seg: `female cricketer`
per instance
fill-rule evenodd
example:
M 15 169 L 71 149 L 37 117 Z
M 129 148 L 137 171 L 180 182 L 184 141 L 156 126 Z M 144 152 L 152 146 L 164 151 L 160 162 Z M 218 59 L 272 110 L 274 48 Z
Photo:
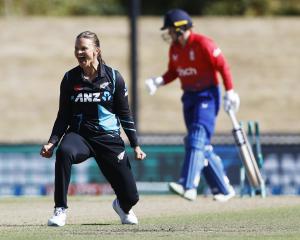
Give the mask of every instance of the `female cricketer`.
M 42 148 L 40 154 L 47 159 L 52 156 L 54 149 L 57 145 L 55 168 L 55 190 L 54 197 L 55 203 L 54 214 L 48 221 L 48 226 L 64 226 L 66 221 L 67 195 L 71 172 L 71 166 L 82 162 L 91 157 L 95 158 L 100 169 L 113 188 L 117 197 L 113 202 L 113 208 L 120 217 L 122 224 L 137 224 L 138 220 L 131 208 L 139 201 L 135 180 L 131 171 L 130 163 L 126 153 L 124 143 L 120 136 L 120 125 L 124 129 L 137 160 L 143 160 L 146 156 L 139 146 L 135 127 L 128 104 L 128 93 L 124 80 L 118 71 L 104 64 L 101 55 L 99 39 L 95 33 L 88 31 L 80 33 L 76 38 L 75 45 L 75 56 L 78 61 L 79 65 L 66 73 L 61 83 L 60 92 L 59 109 L 49 141 Z
M 233 89 L 232 77 L 230 73 L 228 65 L 221 51 L 211 39 L 206 36 L 198 34 L 192 31 L 193 26 L 191 17 L 184 11 L 180 9 L 172 9 L 165 14 L 163 27 L 160 30 L 167 30 L 171 40 L 168 69 L 162 76 L 147 79 L 145 83 L 151 95 L 155 93 L 159 86 L 166 85 L 179 77 L 183 93 L 182 98 L 184 118 L 187 130 L 187 135 L 185 138 L 185 156 L 180 178 L 178 182 L 173 182 L 169 183 L 170 190 L 189 200 L 195 200 L 197 195 L 197 188 L 199 183 L 202 170 L 213 195 L 215 200 L 222 201 L 226 201 L 235 195 L 234 190 L 225 174 L 221 159 L 215 154 L 211 145 L 211 138 L 214 133 L 216 117 L 219 111 L 220 99 L 220 84 L 217 76 L 219 72 L 222 77 L 225 89 L 224 104 L 225 111 L 232 109 L 237 112 L 239 105 L 239 96 Z

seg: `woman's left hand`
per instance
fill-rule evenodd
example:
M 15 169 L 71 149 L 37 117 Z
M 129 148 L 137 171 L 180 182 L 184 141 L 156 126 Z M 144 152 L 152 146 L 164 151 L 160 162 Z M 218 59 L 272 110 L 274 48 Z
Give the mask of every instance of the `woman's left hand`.
M 134 148 L 135 156 L 136 160 L 142 160 L 146 158 L 146 155 L 139 146 L 137 146 Z

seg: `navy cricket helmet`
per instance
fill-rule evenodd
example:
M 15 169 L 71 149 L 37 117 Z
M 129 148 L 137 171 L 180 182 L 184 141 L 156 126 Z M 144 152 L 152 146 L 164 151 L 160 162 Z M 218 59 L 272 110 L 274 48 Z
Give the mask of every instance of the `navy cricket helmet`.
M 182 30 L 186 30 L 192 27 L 193 26 L 191 17 L 190 17 L 188 13 L 180 9 L 172 9 L 167 12 L 164 17 L 164 23 L 162 28 L 161 26 L 161 30 L 164 30 L 170 27 L 175 27 L 176 29 L 176 31 Z

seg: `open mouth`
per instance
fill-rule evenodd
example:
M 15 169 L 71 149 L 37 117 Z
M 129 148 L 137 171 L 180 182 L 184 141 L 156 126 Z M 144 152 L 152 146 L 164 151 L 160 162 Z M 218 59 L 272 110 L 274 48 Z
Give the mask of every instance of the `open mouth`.
M 85 56 L 78 56 L 77 58 L 80 63 L 84 63 L 86 60 Z

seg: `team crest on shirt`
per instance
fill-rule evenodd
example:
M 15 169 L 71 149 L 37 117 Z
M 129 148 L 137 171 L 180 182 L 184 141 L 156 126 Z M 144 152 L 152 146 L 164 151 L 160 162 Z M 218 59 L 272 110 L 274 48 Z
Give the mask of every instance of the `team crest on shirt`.
M 172 54 L 172 57 L 173 61 L 177 61 L 178 59 L 178 54 Z
M 196 60 L 195 59 L 195 52 L 192 50 L 190 50 L 189 53 L 189 59 L 192 61 Z

